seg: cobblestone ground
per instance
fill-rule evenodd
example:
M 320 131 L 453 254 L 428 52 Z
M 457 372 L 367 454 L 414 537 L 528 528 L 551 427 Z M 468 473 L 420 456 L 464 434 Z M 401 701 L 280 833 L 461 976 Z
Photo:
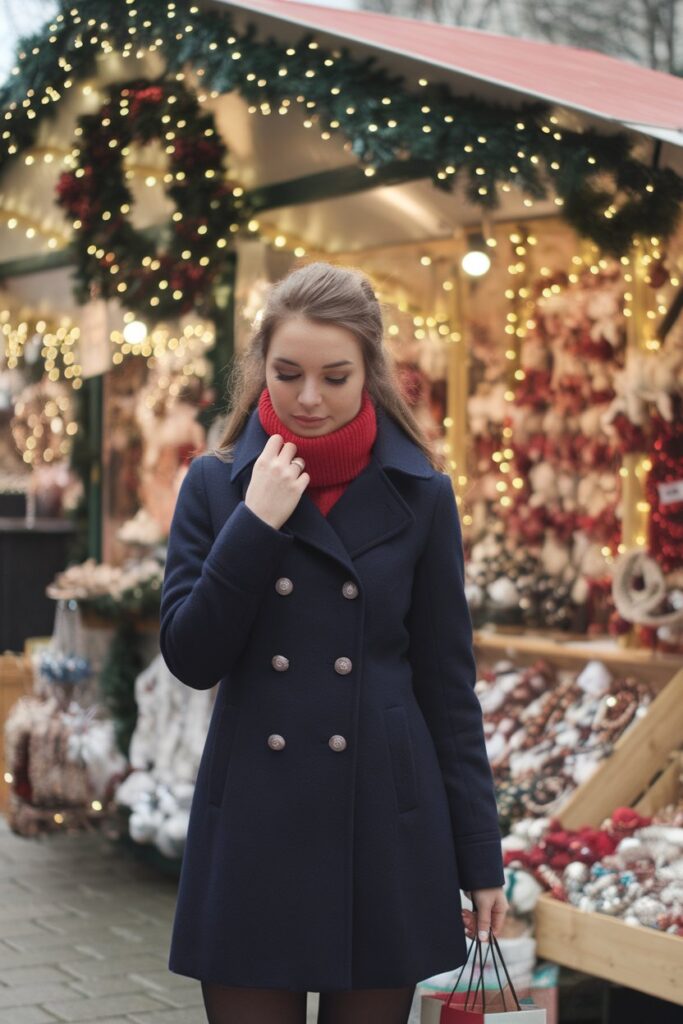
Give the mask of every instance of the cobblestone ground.
M 0 814 L 0 1024 L 47 1024 L 54 1021 L 105 1024 L 206 1024 L 199 982 L 170 973 L 167 967 L 168 943 L 178 884 L 139 860 L 136 855 L 98 833 L 54 834 L 31 840 L 15 835 Z M 318 998 L 317 993 L 308 993 L 308 1024 L 316 1024 Z

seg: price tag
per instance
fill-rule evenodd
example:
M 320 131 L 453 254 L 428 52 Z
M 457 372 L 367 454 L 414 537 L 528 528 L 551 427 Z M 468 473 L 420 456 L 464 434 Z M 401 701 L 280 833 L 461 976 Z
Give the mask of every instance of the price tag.
M 658 484 L 659 499 L 661 504 L 671 504 L 679 501 L 683 501 L 683 478 L 675 481 L 670 481 Z
M 93 299 L 80 309 L 80 335 L 79 358 L 82 368 L 82 377 L 86 378 L 105 373 L 111 368 L 112 345 L 110 341 L 108 307 L 106 301 L 99 299 Z

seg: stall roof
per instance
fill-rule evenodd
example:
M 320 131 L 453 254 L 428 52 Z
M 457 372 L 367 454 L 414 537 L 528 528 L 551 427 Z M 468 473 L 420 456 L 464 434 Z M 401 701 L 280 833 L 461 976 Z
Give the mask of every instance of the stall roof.
M 355 57 L 376 57 L 384 70 L 416 82 L 421 75 L 451 83 L 455 94 L 471 93 L 510 105 L 541 95 L 564 110 L 574 131 L 587 126 L 607 134 L 635 124 L 625 118 L 651 119 L 634 140 L 638 159 L 653 160 L 683 176 L 683 81 L 589 52 L 424 22 L 284 0 L 203 0 L 202 6 L 229 11 L 239 32 L 253 25 L 261 39 L 274 38 L 279 45 L 312 32 L 326 48 L 347 44 Z M 436 188 L 428 176 L 348 193 L 330 187 L 330 195 L 303 200 L 305 188 L 293 202 L 290 192 L 275 193 L 258 218 L 264 232 L 284 236 L 311 251 L 349 253 L 398 244 L 450 238 L 462 229 L 482 225 L 483 211 L 469 196 L 465 180 L 454 181 L 451 192 Z M 208 98 L 206 104 L 229 151 L 229 175 L 248 191 L 296 182 L 309 176 L 340 174 L 358 164 L 351 147 L 340 133 L 324 141 L 296 118 L 272 117 L 250 112 L 243 94 L 236 90 Z M 64 213 L 53 201 L 62 162 L 37 160 L 29 167 L 18 161 L 8 166 L 0 179 L 8 210 L 40 228 L 30 238 L 24 230 L 11 231 L 8 222 L 0 222 L 0 268 L 18 274 L 17 261 L 59 258 L 60 252 L 48 252 L 46 239 L 54 233 L 63 249 L 70 233 Z M 78 89 L 62 99 L 50 118 L 41 118 L 39 145 L 59 151 L 73 134 L 78 116 L 102 102 L 96 87 L 86 96 Z M 500 195 L 500 205 L 489 214 L 492 223 L 559 215 L 551 195 L 531 200 L 516 188 Z M 161 226 L 169 216 L 169 201 L 162 189 L 148 189 L 140 176 L 132 180 L 135 227 Z M 97 62 L 96 86 L 119 80 L 126 69 L 112 55 Z M 163 73 L 163 58 L 157 53 L 144 56 L 136 69 L 143 78 Z M 591 69 L 590 113 L 577 106 L 588 94 L 589 73 L 577 74 L 579 63 Z M 145 157 L 163 172 L 165 156 L 152 148 Z M 655 88 L 664 82 L 665 89 L 654 104 Z M 660 115 L 658 125 L 651 123 L 655 110 Z M 667 141 L 661 146 L 652 135 Z
M 683 147 L 683 79 L 588 50 L 384 14 L 326 7 L 287 0 L 219 0 L 228 6 L 262 13 L 297 25 L 318 29 L 345 39 L 418 60 L 462 74 L 472 79 L 509 89 L 609 120 Z

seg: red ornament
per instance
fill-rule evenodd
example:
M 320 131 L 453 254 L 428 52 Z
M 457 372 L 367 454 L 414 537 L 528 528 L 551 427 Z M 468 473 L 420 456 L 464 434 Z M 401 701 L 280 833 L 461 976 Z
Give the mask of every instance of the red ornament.
M 646 278 L 647 283 L 654 288 L 660 288 L 669 281 L 669 273 L 663 259 L 659 259 L 651 265 L 649 272 Z

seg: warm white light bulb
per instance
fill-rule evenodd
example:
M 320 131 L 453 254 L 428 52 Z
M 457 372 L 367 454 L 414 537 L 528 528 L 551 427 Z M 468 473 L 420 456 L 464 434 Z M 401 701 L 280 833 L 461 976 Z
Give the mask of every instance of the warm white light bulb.
M 124 326 L 123 335 L 125 341 L 130 344 L 140 344 L 147 336 L 147 327 L 142 321 L 134 320 Z
M 463 270 L 470 276 L 476 277 L 484 275 L 489 269 L 491 265 L 491 260 L 487 253 L 477 250 L 470 250 L 463 258 L 461 264 Z

